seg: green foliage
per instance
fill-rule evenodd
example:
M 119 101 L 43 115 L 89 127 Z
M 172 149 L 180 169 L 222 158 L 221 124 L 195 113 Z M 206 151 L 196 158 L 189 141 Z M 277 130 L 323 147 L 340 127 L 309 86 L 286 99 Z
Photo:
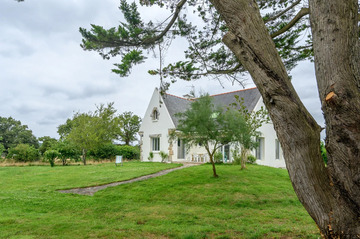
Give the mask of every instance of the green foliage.
M 162 151 L 159 152 L 161 158 L 161 162 L 166 162 L 168 158 L 168 154 Z
M 53 166 L 54 168 L 55 163 L 55 159 L 59 157 L 60 157 L 60 155 L 59 151 L 55 150 L 52 150 L 51 149 L 47 150 L 44 154 L 44 157 L 48 160 L 52 168 Z
M 115 145 L 111 143 L 107 143 L 109 144 L 105 144 L 101 145 L 95 149 L 90 151 L 89 154 L 89 156 L 91 156 L 95 158 L 96 159 L 109 159 L 113 160 L 118 153 L 118 146 Z
M 234 148 L 236 149 L 232 150 L 233 164 L 237 165 L 241 165 L 241 163 L 242 159 L 238 148 Z
M 152 161 L 154 157 L 154 154 L 151 150 L 149 153 L 148 160 L 151 161 Z
M 215 9 L 211 1 L 207 0 L 201 2 L 193 0 L 181 1 L 141 0 L 139 4 L 151 7 L 155 5 L 169 9 L 169 18 L 156 24 L 150 21 L 146 24 L 142 19 L 135 3 L 129 4 L 125 0 L 121 0 L 119 8 L 124 16 L 126 22 L 121 22 L 119 26 L 108 29 L 92 24 L 90 31 L 80 27 L 80 32 L 83 38 L 81 47 L 85 50 L 97 51 L 105 59 L 118 56 L 122 56 L 121 64 L 114 64 L 117 68 L 112 71 L 122 76 L 128 75 L 133 65 L 143 62 L 146 57 L 142 54 L 144 50 L 152 49 L 162 44 L 165 47 L 169 47 L 171 40 L 175 38 L 184 38 L 188 43 L 188 48 L 184 53 L 184 59 L 174 63 L 167 64 L 161 69 L 149 70 L 149 74 L 161 74 L 161 79 L 170 78 L 172 83 L 178 79 L 189 80 L 199 79 L 205 75 L 216 78 L 220 75 L 233 82 L 244 83 L 240 80 L 245 70 L 232 52 L 225 47 L 221 39 L 228 30 L 227 26 Z M 269 1 L 257 0 L 261 12 L 265 23 L 283 61 L 289 72 L 300 61 L 313 58 L 312 39 L 308 33 L 309 23 L 306 15 L 296 21 L 292 21 L 295 17 L 300 6 L 301 2 L 296 0 L 277 0 Z M 191 9 L 193 24 L 187 18 L 186 14 L 180 14 L 182 9 Z M 170 83 L 166 82 L 163 86 L 167 87 Z M 288 28 L 291 23 L 295 23 L 292 27 Z
M 32 133 L 32 132 L 28 127 L 27 125 L 22 125 L 21 122 L 16 120 L 11 117 L 7 118 L 3 117 L 0 117 L 0 144 L 4 145 L 5 151 L 7 153 L 9 148 L 14 148 L 16 145 L 21 144 L 26 144 L 31 145 L 38 149 L 39 145 L 39 144 L 36 138 Z
M 141 51 L 135 50 L 133 50 L 126 54 L 125 54 L 121 61 L 122 61 L 122 64 L 113 64 L 118 68 L 116 69 L 112 69 L 112 73 L 113 72 L 120 75 L 121 77 L 125 77 L 126 76 L 130 73 L 130 69 L 131 69 L 133 65 L 138 64 L 144 62 L 145 57 L 143 56 Z
M 26 144 L 19 144 L 13 148 L 10 148 L 8 153 L 7 158 L 15 159 L 16 161 L 23 162 L 30 162 L 34 161 L 39 160 L 40 156 L 39 150 L 34 147 L 34 146 Z
M 180 132 L 175 132 L 172 138 L 179 137 L 184 140 L 184 143 L 188 145 L 203 145 L 207 152 L 213 165 L 213 169 L 214 177 L 217 177 L 213 156 L 218 148 L 224 145 L 237 140 L 242 131 L 246 130 L 247 125 L 244 118 L 239 111 L 231 109 L 226 110 L 219 107 L 216 108 L 213 104 L 210 96 L 206 95 L 200 97 L 195 101 L 191 103 L 190 108 L 184 112 L 176 115 L 179 119 L 179 123 L 177 129 Z
M 139 159 L 140 154 L 140 150 L 138 146 L 120 145 L 122 146 L 116 146 L 116 155 L 122 155 L 123 157 L 123 159 L 129 159 L 127 160 L 135 159 Z
M 252 164 L 256 164 L 256 160 L 257 160 L 255 156 L 253 155 L 248 155 L 247 159 L 247 163 Z
M 216 152 L 214 155 L 214 161 L 215 163 L 219 163 L 223 162 L 223 154 L 220 152 Z
M 75 161 L 79 161 L 81 155 L 81 151 L 80 149 L 76 147 L 76 145 L 66 140 L 60 140 L 56 145 L 54 148 L 60 153 L 60 157 L 62 161 L 62 164 L 65 165 L 67 164 L 67 159 L 71 159 Z
M 45 137 L 41 137 L 40 136 L 39 141 L 42 142 L 39 148 L 39 150 L 42 155 L 48 150 L 53 148 L 57 144 L 57 140 L 54 138 L 52 138 L 48 136 L 43 136 Z
M 320 143 L 320 147 L 322 158 L 324 162 L 325 165 L 327 165 L 328 161 L 326 147 L 325 149 L 325 144 L 322 140 Z
M 141 122 L 141 118 L 138 116 L 129 111 L 130 112 L 125 112 L 120 115 L 116 117 L 115 121 L 117 126 L 116 129 L 117 139 L 123 141 L 126 145 L 130 145 L 130 143 L 136 140 L 137 140 L 137 134 L 139 131 L 140 126 Z
M 5 151 L 5 147 L 1 144 L 0 145 L 0 158 L 1 158 L 4 151 Z
M 116 111 L 113 106 L 113 103 L 109 103 L 106 107 L 103 103 L 98 107 L 94 113 L 91 112 L 87 113 L 76 113 L 71 120 L 68 119 L 64 125 L 60 125 L 58 129 L 58 133 L 63 136 L 63 138 L 70 142 L 78 148 L 82 150 L 83 154 L 83 163 L 86 164 L 86 159 L 87 151 L 91 150 L 95 150 L 105 144 L 111 143 L 116 137 L 115 130 L 116 132 L 115 115 Z

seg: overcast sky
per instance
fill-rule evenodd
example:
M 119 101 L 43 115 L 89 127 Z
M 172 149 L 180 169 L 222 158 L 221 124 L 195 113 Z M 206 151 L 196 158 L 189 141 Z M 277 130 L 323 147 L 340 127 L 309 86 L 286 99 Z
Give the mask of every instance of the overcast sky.
M 118 112 L 131 111 L 138 115 L 143 117 L 154 88 L 159 86 L 159 76 L 149 76 L 147 70 L 157 68 L 157 60 L 150 55 L 146 63 L 134 68 L 131 75 L 124 79 L 110 72 L 114 63 L 118 63 L 120 59 L 103 60 L 96 52 L 85 52 L 80 48 L 81 36 L 78 30 L 80 26 L 89 29 L 91 23 L 108 27 L 116 26 L 123 19 L 121 13 L 118 9 L 119 0 L 27 0 L 23 3 L 19 3 L 13 0 L 2 0 L 0 4 L 0 65 L 1 69 L 0 104 L 0 117 L 12 117 L 26 125 L 31 129 L 36 137 L 49 136 L 58 138 L 57 127 L 62 124 L 77 111 L 84 112 L 96 110 L 95 104 L 114 102 Z M 291 72 L 293 76 L 293 83 L 305 105 L 321 125 L 323 122 L 312 63 L 306 62 L 301 64 Z M 181 96 L 189 92 L 193 84 L 197 92 L 201 91 L 215 94 L 242 89 L 239 85 L 233 85 L 229 82 L 223 81 L 224 88 L 215 80 L 203 79 L 195 82 L 189 82 L 179 81 L 170 87 L 169 93 Z M 167 62 L 178 58 L 181 54 L 181 43 L 174 41 L 175 46 L 166 57 Z M 161 20 L 165 13 L 159 13 L 155 8 L 144 12 L 145 16 L 156 22 Z M 248 81 L 247 88 L 254 86 L 252 82 Z

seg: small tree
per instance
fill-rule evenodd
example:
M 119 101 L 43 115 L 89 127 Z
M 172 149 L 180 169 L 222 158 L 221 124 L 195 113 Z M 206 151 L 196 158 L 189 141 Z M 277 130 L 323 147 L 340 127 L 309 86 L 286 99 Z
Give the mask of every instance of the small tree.
M 234 141 L 238 142 L 240 146 L 241 152 L 240 150 L 240 155 L 241 169 L 244 169 L 246 166 L 246 162 L 250 151 L 258 146 L 256 141 L 256 137 L 261 133 L 257 131 L 264 123 L 268 123 L 270 120 L 268 116 L 267 112 L 262 106 L 260 110 L 250 112 L 244 104 L 244 100 L 239 98 L 239 96 L 235 95 L 235 102 L 229 105 L 228 109 L 232 109 L 236 111 L 236 114 L 240 114 L 242 116 L 237 116 L 244 119 L 247 127 L 241 128 L 234 127 L 235 130 L 234 135 Z
M 43 155 L 44 155 L 44 153 L 48 150 L 52 148 L 56 145 L 57 141 L 55 138 L 52 138 L 48 136 L 43 136 L 45 137 L 41 137 L 37 139 L 41 142 L 41 144 L 39 148 L 40 153 Z
M 117 131 L 116 129 L 118 139 L 122 141 L 127 145 L 130 145 L 130 143 L 138 139 L 137 138 L 136 136 L 138 132 L 140 127 L 141 119 L 138 115 L 133 115 L 133 113 L 129 111 L 130 112 L 125 112 L 120 115 L 116 117 Z
M 85 166 L 86 164 L 86 158 L 88 150 L 94 150 L 99 147 L 105 144 L 111 143 L 116 137 L 115 130 L 115 126 L 114 115 L 116 111 L 113 106 L 113 103 L 109 103 L 106 108 L 102 103 L 93 114 L 92 112 L 86 113 L 76 113 L 71 120 L 67 120 L 66 124 L 58 126 L 58 133 L 62 135 L 62 137 L 69 141 L 73 144 L 77 146 L 82 152 L 82 159 Z
M 206 95 L 199 98 L 191 104 L 190 108 L 183 113 L 176 114 L 179 119 L 179 124 L 177 128 L 177 132 L 173 133 L 172 137 L 177 136 L 182 138 L 187 145 L 203 145 L 209 155 L 213 170 L 213 176 L 218 177 L 215 166 L 214 155 L 217 149 L 221 147 L 223 144 L 227 144 L 234 141 L 235 137 L 234 132 L 238 132 L 246 127 L 246 122 L 240 113 L 232 109 L 226 111 L 220 108 L 216 108 L 212 103 L 212 97 Z
M 55 159 L 59 157 L 60 155 L 60 153 L 56 150 L 52 150 L 51 149 L 47 150 L 44 154 L 44 157 L 48 160 L 52 168 L 53 166 L 54 168 L 55 163 Z
M 67 159 L 70 159 L 79 160 L 79 159 L 81 155 L 81 151 L 72 143 L 68 141 L 64 140 L 60 140 L 55 147 L 60 154 L 59 158 L 60 157 L 62 161 L 62 165 L 65 166 L 67 163 Z

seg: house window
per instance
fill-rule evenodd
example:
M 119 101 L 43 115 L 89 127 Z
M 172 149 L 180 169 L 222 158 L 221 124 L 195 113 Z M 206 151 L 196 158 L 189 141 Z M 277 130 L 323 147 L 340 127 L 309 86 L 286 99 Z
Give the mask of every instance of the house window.
M 264 158 L 264 138 L 257 138 L 256 140 L 258 145 L 256 149 L 256 158 L 259 160 L 263 160 Z
M 151 139 L 151 143 L 152 145 L 151 144 L 152 151 L 160 151 L 160 137 L 152 137 Z
M 275 139 L 275 159 L 280 159 L 280 144 L 278 140 L 279 139 Z
M 158 120 L 159 118 L 159 113 L 157 109 L 155 108 L 152 113 L 152 120 Z

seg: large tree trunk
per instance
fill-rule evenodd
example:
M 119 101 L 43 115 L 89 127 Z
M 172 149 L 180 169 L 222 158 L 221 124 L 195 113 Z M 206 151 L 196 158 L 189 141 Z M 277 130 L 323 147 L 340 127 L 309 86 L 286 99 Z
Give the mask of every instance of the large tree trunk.
M 356 0 L 346 1 L 341 0 L 328 2 L 323 0 L 319 0 L 311 2 L 311 14 L 319 17 L 312 16 L 312 22 L 316 21 L 320 36 L 314 36 L 314 43 L 315 55 L 321 53 L 326 54 L 326 43 L 321 42 L 324 37 L 339 29 L 327 29 L 323 25 L 332 21 L 331 15 L 338 11 L 340 19 L 347 17 L 353 21 L 345 26 L 341 33 L 348 36 L 347 40 L 350 45 L 348 55 L 339 54 L 335 55 L 328 54 L 321 58 L 315 57 L 317 72 L 323 71 L 324 76 L 317 75 L 321 100 L 325 98 L 332 88 L 341 90 L 333 90 L 335 94 L 328 102 L 321 101 L 326 104 L 324 111 L 327 121 L 328 136 L 330 163 L 327 169 L 324 165 L 320 153 L 320 128 L 301 102 L 290 81 L 289 77 L 272 40 L 263 22 L 257 5 L 254 0 L 211 0 L 229 28 L 229 32 L 224 36 L 223 41 L 234 53 L 251 75 L 262 96 L 273 123 L 283 150 L 287 167 L 295 192 L 306 209 L 317 224 L 322 234 L 328 238 L 346 237 L 355 238 L 360 235 L 359 204 L 360 197 L 359 190 L 360 179 L 359 162 L 359 141 L 360 130 L 359 126 L 360 104 L 359 88 L 354 85 L 359 83 L 359 58 L 358 39 L 352 35 L 357 30 L 355 19 L 357 15 L 353 9 L 357 4 Z M 341 57 L 350 58 L 343 64 L 348 64 L 346 68 L 339 71 L 341 67 L 332 68 L 323 58 L 337 58 L 337 61 L 342 61 Z M 316 4 L 329 5 L 327 12 L 328 16 L 321 16 L 325 13 L 314 10 L 320 7 Z M 346 78 L 346 85 L 340 84 L 326 83 L 328 79 L 338 78 L 339 82 Z M 346 110 L 352 109 L 349 113 L 343 114 L 342 104 L 346 104 Z M 334 2 L 344 6 L 340 9 L 332 3 Z M 341 41 L 334 48 L 345 43 Z M 345 102 L 339 99 L 346 96 Z M 323 18 L 320 23 L 318 17 Z M 352 33 L 346 33 L 351 29 Z M 338 41 L 337 35 L 334 41 Z

